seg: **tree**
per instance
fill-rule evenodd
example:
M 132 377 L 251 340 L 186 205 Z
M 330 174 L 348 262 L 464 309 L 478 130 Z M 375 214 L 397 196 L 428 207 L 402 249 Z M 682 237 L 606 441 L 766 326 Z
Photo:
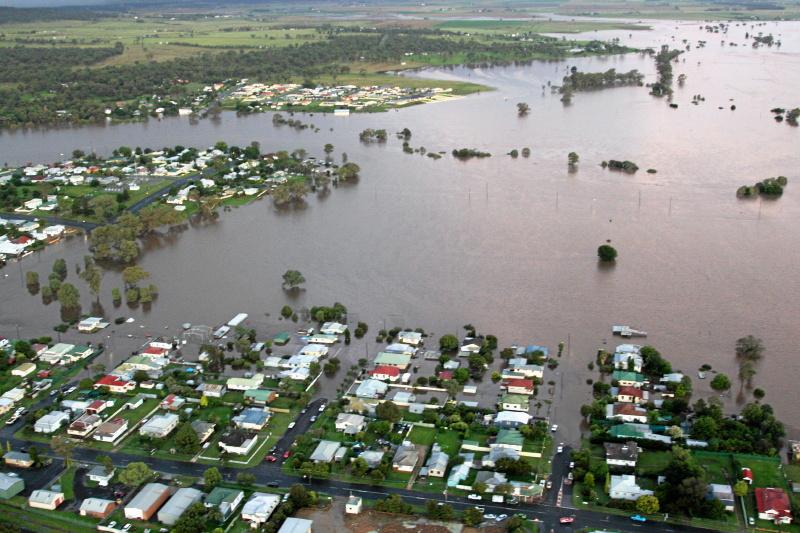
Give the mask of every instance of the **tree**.
M 455 517 L 455 513 L 453 507 L 447 504 L 433 500 L 428 500 L 426 503 L 426 513 L 429 518 L 436 520 L 450 521 Z
M 358 177 L 360 171 L 360 167 L 356 164 L 352 162 L 349 162 L 342 165 L 337 171 L 338 176 L 341 181 L 347 181 L 354 178 Z
M 193 504 L 180 515 L 180 517 L 171 530 L 172 533 L 194 533 L 200 531 L 207 531 L 210 523 L 220 522 L 222 517 L 218 509 L 213 507 L 207 508 L 201 501 Z
M 464 524 L 471 527 L 477 526 L 479 524 L 483 521 L 483 513 L 481 510 L 474 508 L 467 508 L 463 513 L 462 519 Z
M 519 102 L 521 103 L 517 103 L 518 116 L 523 117 L 521 116 L 525 116 L 529 113 L 530 109 L 528 104 L 524 102 Z
M 293 311 L 291 307 L 288 305 L 284 305 L 281 310 L 281 315 L 284 319 L 288 319 L 289 318 L 293 315 Z
M 376 405 L 375 412 L 378 419 L 388 421 L 392 423 L 399 421 L 402 416 L 402 414 L 398 406 L 392 401 L 386 401 Z
M 447 334 L 442 336 L 439 340 L 440 350 L 444 352 L 452 352 L 458 349 L 459 345 L 458 339 L 453 334 Z
M 759 388 L 757 388 L 753 390 L 753 395 L 757 400 L 761 400 L 765 397 L 766 393 L 763 389 Z
M 149 277 L 149 273 L 140 267 L 133 265 L 125 268 L 122 272 L 122 277 L 125 284 L 126 284 L 126 288 L 132 288 L 137 286 L 139 282 Z
M 102 467 L 103 466 L 107 474 L 110 474 L 114 469 L 113 461 L 110 456 L 106 455 L 101 455 L 96 458 Z
M 58 299 L 61 305 L 62 309 L 78 309 L 80 306 L 80 294 L 77 288 L 73 285 L 69 283 L 63 283 L 58 290 Z
M 326 156 L 329 156 L 334 150 L 334 145 L 330 143 L 326 143 L 323 149 Z
M 206 469 L 203 475 L 204 479 L 204 485 L 209 489 L 211 489 L 218 485 L 223 479 L 221 474 L 216 467 L 211 467 Z
M 576 166 L 579 161 L 579 155 L 575 152 L 570 152 L 568 155 L 568 164 L 571 168 L 572 167 Z
M 730 388 L 731 384 L 730 380 L 726 374 L 718 373 L 712 380 L 710 384 L 711 388 L 716 391 L 726 391 Z
M 198 452 L 201 444 L 199 438 L 189 422 L 183 422 L 176 433 L 175 440 L 176 447 L 181 453 L 190 454 L 194 454 Z
M 740 390 L 744 387 L 745 383 L 751 384 L 753 378 L 757 372 L 755 366 L 753 362 L 749 360 L 741 360 L 740 363 L 738 373 L 738 377 L 740 381 Z
M 103 271 L 96 264 L 94 260 L 91 256 L 84 256 L 84 269 L 79 276 L 89 285 L 90 291 L 95 297 L 98 302 L 99 300 L 99 295 L 103 277 Z
M 149 480 L 153 477 L 154 473 L 149 466 L 142 462 L 131 462 L 117 474 L 120 482 L 130 487 L 137 487 Z
M 61 456 L 64 460 L 65 466 L 69 468 L 72 462 L 72 456 L 76 443 L 76 442 L 65 435 L 56 435 L 51 439 L 50 446 L 53 452 Z
M 282 275 L 283 280 L 282 287 L 285 289 L 294 289 L 305 283 L 306 281 L 304 277 L 300 271 L 296 270 L 288 270 Z
M 749 490 L 749 484 L 743 480 L 740 480 L 735 483 L 733 487 L 733 492 L 735 496 L 739 497 L 743 497 L 747 495 Z
M 298 509 L 309 506 L 312 502 L 312 498 L 307 489 L 301 484 L 297 483 L 292 485 L 289 491 L 289 497 L 295 508 Z
M 60 280 L 62 281 L 66 279 L 68 271 L 65 259 L 60 258 L 55 260 L 52 268 L 52 272 L 57 275 Z
M 369 469 L 368 464 L 364 458 L 359 457 L 353 461 L 352 466 L 352 471 L 354 476 L 358 477 L 362 477 L 366 474 Z
M 485 493 L 488 487 L 487 487 L 486 483 L 482 482 L 475 482 L 473 485 L 473 491 L 480 494 Z
M 112 195 L 100 195 L 92 198 L 89 202 L 89 206 L 97 217 L 102 220 L 110 220 L 117 212 L 117 201 Z
M 618 254 L 616 249 L 610 245 L 604 244 L 599 246 L 597 251 L 598 257 L 601 262 L 612 262 L 616 260 Z
M 591 472 L 587 472 L 584 476 L 583 481 L 584 485 L 590 488 L 594 488 L 596 482 L 594 474 Z
M 738 358 L 754 362 L 758 361 L 763 357 L 764 347 L 762 340 L 751 335 L 736 340 L 736 355 Z
M 641 513 L 647 515 L 655 514 L 659 511 L 660 507 L 659 501 L 657 497 L 653 495 L 644 495 L 639 497 L 636 501 L 636 510 Z
M 36 446 L 32 446 L 28 449 L 28 453 L 30 457 L 34 467 L 38 467 L 42 465 L 42 459 Z
M 248 472 L 241 472 L 237 474 L 237 482 L 242 485 L 249 486 L 255 483 L 255 476 Z
M 39 274 L 34 271 L 27 271 L 26 274 L 26 286 L 30 288 L 31 287 L 39 287 Z

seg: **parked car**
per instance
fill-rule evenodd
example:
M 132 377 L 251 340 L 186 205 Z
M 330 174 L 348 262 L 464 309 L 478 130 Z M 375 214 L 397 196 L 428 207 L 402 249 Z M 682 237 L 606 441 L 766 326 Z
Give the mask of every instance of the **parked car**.
M 637 522 L 645 522 L 647 521 L 646 517 L 645 517 L 641 515 L 637 514 L 631 516 L 630 519 Z
M 559 454 L 563 452 L 563 445 L 561 444 L 559 445 L 558 445 L 556 453 Z
M 497 516 L 495 520 L 498 522 L 501 522 L 507 519 L 509 515 L 505 514 L 501 514 Z
M 317 417 L 316 416 L 312 416 L 310 419 L 310 422 L 313 423 L 317 420 Z
M 295 427 L 296 423 L 296 422 L 292 421 L 294 422 L 289 423 L 289 426 L 288 424 L 287 429 L 293 429 Z
M 467 498 L 471 500 L 480 500 L 482 499 L 481 495 L 472 493 L 474 494 L 468 494 Z
M 553 424 L 551 427 L 551 432 L 556 432 L 558 429 L 558 424 Z
M 571 516 L 564 516 L 566 517 L 561 517 L 559 520 L 560 523 L 564 524 L 573 523 L 575 519 Z
M 279 485 L 277 481 L 272 481 L 267 483 L 267 486 L 273 488 L 277 488 Z
M 489 513 L 491 514 L 485 514 L 483 518 L 486 520 L 494 520 L 496 519 L 496 515 Z
M 546 488 L 549 489 L 553 488 L 552 487 L 552 481 L 550 480 L 548 480 L 546 484 Z
M 291 455 L 292 454 L 291 450 L 288 450 L 284 452 L 283 457 L 284 459 L 288 459 Z
M 273 455 L 267 455 L 265 459 L 268 462 L 276 462 L 277 460 L 277 458 Z
M 324 403 L 319 407 L 318 411 L 321 412 L 323 412 L 325 410 L 326 406 L 326 404 Z

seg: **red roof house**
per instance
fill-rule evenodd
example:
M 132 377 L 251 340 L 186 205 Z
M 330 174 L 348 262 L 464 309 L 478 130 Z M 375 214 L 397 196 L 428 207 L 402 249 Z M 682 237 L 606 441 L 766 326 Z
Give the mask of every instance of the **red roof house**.
M 642 401 L 644 392 L 640 389 L 635 387 L 629 386 L 621 386 L 618 390 L 617 396 L 617 400 L 621 402 L 629 402 L 638 403 Z
M 510 379 L 503 380 L 503 385 L 510 394 L 523 394 L 532 395 L 534 391 L 534 384 L 533 380 L 527 379 L 519 379 L 514 378 Z
M 438 378 L 442 380 L 449 380 L 453 378 L 453 371 L 448 370 L 444 370 L 440 372 L 439 371 Z
M 149 346 L 141 352 L 143 356 L 144 355 L 154 357 L 163 357 L 167 355 L 168 351 L 167 349 L 157 347 Z
M 742 480 L 746 481 L 748 484 L 752 484 L 753 480 L 753 476 L 752 471 L 748 468 L 744 467 L 746 468 L 742 468 Z
M 790 524 L 792 520 L 790 499 L 784 490 L 776 488 L 755 488 L 755 494 L 759 518 L 765 520 L 769 520 L 779 524 Z
M 395 367 L 384 365 L 380 365 L 371 371 L 369 372 L 373 379 L 382 380 L 396 381 L 400 375 L 400 369 Z
M 133 390 L 136 386 L 135 382 L 124 380 L 116 376 L 110 375 L 106 375 L 99 380 L 94 384 L 94 388 L 107 387 L 110 392 L 119 393 L 127 392 Z

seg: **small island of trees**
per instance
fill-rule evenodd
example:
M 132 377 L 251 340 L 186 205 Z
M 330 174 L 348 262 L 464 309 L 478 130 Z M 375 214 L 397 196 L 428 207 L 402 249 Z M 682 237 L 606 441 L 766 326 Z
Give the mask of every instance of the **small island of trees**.
M 622 161 L 615 160 L 611 159 L 613 160 L 604 161 L 600 164 L 604 168 L 609 168 L 613 170 L 619 170 L 628 173 L 634 173 L 640 168 L 633 162 L 628 160 Z
M 467 160 L 473 158 L 482 158 L 491 157 L 491 154 L 487 152 L 483 152 L 475 149 L 467 148 L 463 148 L 459 149 L 455 149 L 451 152 L 454 158 L 462 160 Z
M 783 188 L 788 184 L 788 178 L 784 176 L 779 176 L 766 179 L 751 186 L 746 185 L 739 187 L 736 193 L 738 198 L 753 198 L 760 196 L 775 198 L 780 197 L 783 193 Z
M 572 67 L 571 74 L 563 78 L 563 84 L 560 90 L 561 93 L 591 90 L 634 85 L 642 86 L 644 75 L 639 72 L 635 69 L 627 72 L 618 72 L 613 68 L 603 72 L 587 73 L 579 72 L 576 67 Z
M 618 253 L 616 249 L 612 246 L 608 244 L 604 244 L 598 247 L 597 254 L 600 261 L 606 263 L 614 262 L 616 260 Z

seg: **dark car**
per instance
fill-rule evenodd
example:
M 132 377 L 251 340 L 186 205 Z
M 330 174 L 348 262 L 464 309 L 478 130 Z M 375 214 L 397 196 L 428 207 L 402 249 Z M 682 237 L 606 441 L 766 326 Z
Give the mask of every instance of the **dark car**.
M 272 488 L 276 488 L 279 486 L 278 482 L 274 481 L 272 481 L 267 483 L 267 486 Z

